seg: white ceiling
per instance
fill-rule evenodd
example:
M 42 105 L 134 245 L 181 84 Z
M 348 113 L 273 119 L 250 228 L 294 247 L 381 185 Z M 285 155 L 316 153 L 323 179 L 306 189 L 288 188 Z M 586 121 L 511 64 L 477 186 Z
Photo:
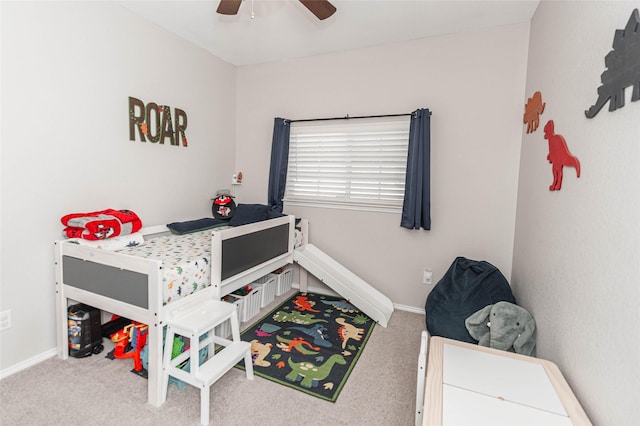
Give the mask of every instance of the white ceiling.
M 330 0 L 338 11 L 326 20 L 320 21 L 296 0 L 243 0 L 238 15 L 228 16 L 216 14 L 218 0 L 114 0 L 130 10 L 205 49 L 224 60 L 238 66 L 277 61 L 415 39 L 444 34 L 526 22 L 531 19 L 540 1 L 522 0 L 499 0 L 495 1 L 473 0 Z M 252 8 L 254 15 L 251 19 Z

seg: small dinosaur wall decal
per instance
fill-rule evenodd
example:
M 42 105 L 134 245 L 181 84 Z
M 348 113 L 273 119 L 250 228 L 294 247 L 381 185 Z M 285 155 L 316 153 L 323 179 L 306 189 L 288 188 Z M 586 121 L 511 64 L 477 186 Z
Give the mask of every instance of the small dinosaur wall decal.
M 549 120 L 544 127 L 544 137 L 548 140 L 549 148 L 549 152 L 546 159 L 552 164 L 553 182 L 549 188 L 552 191 L 561 189 L 563 177 L 563 167 L 566 166 L 574 167 L 576 169 L 577 177 L 580 178 L 580 163 L 577 157 L 574 156 L 570 153 L 564 137 L 555 133 L 553 120 Z
M 526 133 L 531 133 L 537 130 L 539 124 L 539 120 L 540 116 L 544 111 L 546 104 L 542 102 L 542 97 L 540 92 L 536 91 L 531 98 L 530 97 L 525 105 L 525 111 L 523 121 L 527 126 Z

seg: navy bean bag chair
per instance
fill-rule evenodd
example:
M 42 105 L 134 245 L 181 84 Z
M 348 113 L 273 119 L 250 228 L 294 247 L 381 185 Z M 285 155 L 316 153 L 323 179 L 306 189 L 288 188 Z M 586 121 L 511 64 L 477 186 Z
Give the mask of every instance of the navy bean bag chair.
M 476 344 L 476 340 L 472 338 L 465 326 L 465 320 L 474 313 L 488 305 L 501 301 L 505 301 L 516 304 L 515 300 L 508 282 L 502 273 L 494 266 L 488 262 L 471 260 L 464 257 L 457 257 L 443 277 L 434 287 L 428 296 L 425 305 L 427 329 L 432 336 L 439 336 Z

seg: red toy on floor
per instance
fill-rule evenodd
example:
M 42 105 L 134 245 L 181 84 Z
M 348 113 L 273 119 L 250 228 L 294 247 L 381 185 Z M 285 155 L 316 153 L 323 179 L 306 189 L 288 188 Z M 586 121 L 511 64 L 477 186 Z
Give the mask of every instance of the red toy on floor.
M 143 370 L 143 367 L 141 357 L 141 352 L 146 343 L 148 332 L 148 326 L 140 323 L 132 323 L 121 330 L 111 335 L 110 338 L 115 344 L 113 355 L 114 357 L 119 359 L 128 358 L 133 358 L 134 362 L 134 371 L 139 372 Z M 133 350 L 126 352 L 126 348 L 130 341 Z

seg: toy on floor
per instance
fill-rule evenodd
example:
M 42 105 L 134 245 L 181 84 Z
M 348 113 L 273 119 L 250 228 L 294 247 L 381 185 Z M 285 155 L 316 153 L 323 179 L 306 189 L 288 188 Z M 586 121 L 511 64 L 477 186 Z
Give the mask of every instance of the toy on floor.
M 68 307 L 68 339 L 69 355 L 77 358 L 86 357 L 95 354 L 99 354 L 105 348 L 102 344 L 100 317 L 101 313 L 99 309 L 83 304 L 77 304 Z
M 135 372 L 142 372 L 143 368 L 140 354 L 146 343 L 148 332 L 148 326 L 140 323 L 133 323 L 126 326 L 121 330 L 113 334 L 110 338 L 115 344 L 113 355 L 114 357 L 119 359 L 128 358 L 133 358 Z M 127 352 L 127 347 L 130 343 L 133 350 Z
M 186 345 L 181 336 L 175 336 L 172 348 L 172 359 L 179 355 L 183 352 L 189 350 L 190 346 Z M 145 345 L 141 353 L 141 358 L 144 370 L 148 370 L 148 345 Z M 175 383 L 180 391 L 182 389 L 188 385 L 184 382 L 169 375 L 169 384 Z M 204 363 L 208 356 L 208 347 L 205 347 L 200 350 L 200 366 Z M 185 371 L 189 371 L 190 365 L 190 360 L 189 358 L 182 367 Z M 164 341 L 166 337 L 166 327 L 163 331 L 163 348 L 164 346 Z
M 478 345 L 514 352 L 534 357 L 536 344 L 535 331 L 535 321 L 526 309 L 509 302 L 501 301 L 477 311 L 466 319 L 465 324 L 471 336 L 478 341 Z

